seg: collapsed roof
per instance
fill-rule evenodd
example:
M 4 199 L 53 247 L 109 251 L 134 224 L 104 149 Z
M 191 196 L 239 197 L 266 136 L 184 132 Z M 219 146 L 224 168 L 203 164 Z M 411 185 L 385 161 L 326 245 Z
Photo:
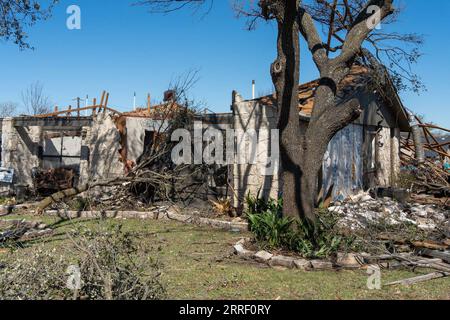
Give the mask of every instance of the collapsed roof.
M 380 94 L 380 97 L 395 116 L 399 127 L 403 132 L 410 132 L 409 116 L 390 78 L 386 74 L 386 85 L 382 87 L 383 94 Z M 315 97 L 315 92 L 319 85 L 320 79 L 317 79 L 307 83 L 299 85 L 299 112 L 302 117 L 306 118 L 310 118 L 314 107 Z M 346 93 L 353 91 L 356 87 L 367 84 L 369 79 L 369 70 L 365 67 L 358 65 L 353 65 L 349 74 L 338 86 L 338 91 Z M 263 105 L 275 107 L 277 103 L 276 98 L 276 93 L 252 100 L 258 102 Z

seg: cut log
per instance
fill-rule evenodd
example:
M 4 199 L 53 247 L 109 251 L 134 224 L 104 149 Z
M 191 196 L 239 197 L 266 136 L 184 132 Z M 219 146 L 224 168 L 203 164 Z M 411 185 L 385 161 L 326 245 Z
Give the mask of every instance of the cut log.
M 421 242 L 413 242 L 414 247 L 418 248 L 422 248 L 434 250 L 445 250 L 449 248 L 449 245 L 445 243 L 441 243 L 433 241 L 425 241 Z
M 404 285 L 406 286 L 411 285 L 418 283 L 446 277 L 450 276 L 450 273 L 440 272 L 435 272 L 429 274 L 411 278 L 406 279 L 385 284 L 385 286 Z
M 426 249 L 422 249 L 419 254 L 423 256 L 441 259 L 447 263 L 450 264 L 450 252 L 448 251 L 441 251 Z
M 66 198 L 70 198 L 88 190 L 88 185 L 86 185 L 79 188 L 73 188 L 66 190 L 61 191 L 54 194 L 42 200 L 39 204 L 36 210 L 36 214 L 42 215 L 42 214 L 46 208 L 53 204 L 58 202 Z

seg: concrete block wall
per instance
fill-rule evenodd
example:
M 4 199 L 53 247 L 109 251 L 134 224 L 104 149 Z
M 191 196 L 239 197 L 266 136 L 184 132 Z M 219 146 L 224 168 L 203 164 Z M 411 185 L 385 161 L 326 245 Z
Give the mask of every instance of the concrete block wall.
M 276 108 L 263 106 L 257 101 L 244 101 L 238 93 L 234 93 L 232 109 L 233 111 L 233 126 L 236 136 L 236 155 L 235 162 L 233 166 L 233 184 L 235 193 L 233 201 L 233 205 L 240 208 L 244 203 L 245 197 L 249 194 L 255 196 L 259 193 L 260 196 L 266 198 L 278 198 L 279 188 L 279 159 L 277 159 L 275 166 L 275 170 L 267 170 L 268 159 L 272 156 L 271 143 L 271 139 L 272 129 L 276 129 L 277 125 L 277 112 Z M 243 163 L 239 161 L 239 154 L 251 151 L 249 150 L 256 150 L 256 155 L 254 163 Z M 256 131 L 256 146 L 251 136 Z M 245 132 L 250 132 L 250 135 L 244 135 Z
M 14 118 L 5 118 L 2 122 L 2 166 L 14 169 L 14 185 L 21 185 L 30 187 L 33 187 L 32 170 L 34 168 L 39 168 L 41 164 L 39 158 L 39 148 L 42 138 L 42 128 L 38 127 L 14 127 Z M 10 186 L 3 186 L 3 188 L 12 187 Z
M 400 170 L 401 163 L 400 162 L 400 130 L 397 128 L 381 128 L 378 133 L 377 160 L 377 185 L 381 187 L 386 187 L 395 186 Z
M 120 156 L 119 151 L 121 147 L 120 141 L 121 137 L 117 128 L 112 114 L 106 113 L 101 113 L 96 116 L 91 127 L 86 130 L 86 136 L 83 140 L 83 144 L 89 146 L 90 154 L 88 175 L 83 177 L 83 181 L 89 180 L 90 181 L 103 180 L 125 175 L 124 174 L 124 165 L 120 160 Z M 82 170 L 86 175 L 86 163 L 83 163 Z

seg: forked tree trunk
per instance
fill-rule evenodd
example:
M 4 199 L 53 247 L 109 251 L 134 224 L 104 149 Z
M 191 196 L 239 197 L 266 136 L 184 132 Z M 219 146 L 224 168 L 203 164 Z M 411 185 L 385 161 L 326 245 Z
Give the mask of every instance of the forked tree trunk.
M 280 147 L 282 174 L 281 173 L 284 206 L 283 211 L 284 216 L 296 219 L 301 218 L 306 218 L 314 221 L 314 214 L 310 204 L 304 195 L 311 193 L 307 189 L 307 184 L 301 168 L 304 151 L 299 120 L 298 99 L 298 91 L 300 68 L 300 56 L 298 16 L 299 0 L 296 1 L 286 1 L 285 5 L 278 8 L 277 12 L 278 32 L 277 47 L 278 55 L 276 61 L 272 64 L 271 72 L 277 95 L 277 101 L 279 108 L 279 117 L 278 128 L 280 132 Z
M 336 101 L 339 83 L 348 75 L 355 58 L 360 51 L 362 43 L 372 29 L 367 22 L 373 15 L 366 10 L 371 6 L 376 5 L 381 8 L 381 20 L 393 13 L 392 0 L 370 0 L 356 18 L 338 57 L 330 59 L 311 17 L 304 9 L 300 8 L 300 0 L 259 0 L 262 11 L 262 16 L 268 20 L 273 18 L 277 19 L 278 29 L 277 49 L 278 57 L 272 65 L 271 72 L 277 95 L 277 102 L 279 109 L 280 150 L 281 154 L 282 186 L 284 204 L 283 213 L 286 217 L 299 218 L 316 226 L 317 219 L 314 211 L 317 199 L 318 181 L 318 176 L 328 144 L 335 134 L 358 117 L 361 112 L 358 100 L 354 97 L 342 102 L 337 108 Z M 314 108 L 306 133 L 300 129 L 300 123 L 298 105 L 298 91 L 300 68 L 300 57 L 299 36 L 300 32 L 305 39 L 314 61 L 320 72 L 321 80 L 315 94 Z

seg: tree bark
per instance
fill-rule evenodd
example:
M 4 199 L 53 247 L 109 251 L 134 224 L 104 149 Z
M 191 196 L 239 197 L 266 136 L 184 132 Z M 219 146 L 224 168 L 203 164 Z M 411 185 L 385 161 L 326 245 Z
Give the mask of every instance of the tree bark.
M 301 132 L 299 120 L 298 101 L 298 91 L 300 68 L 300 54 L 298 16 L 299 1 L 290 0 L 292 1 L 279 2 L 270 8 L 271 12 L 276 18 L 278 26 L 277 53 L 277 58 L 271 67 L 271 73 L 277 96 L 277 102 L 279 109 L 279 115 L 278 128 L 280 132 L 281 176 L 283 196 L 283 212 L 284 216 L 296 219 L 300 217 L 305 217 L 304 211 L 301 206 L 302 202 L 301 197 L 302 190 L 300 180 L 302 173 L 301 169 L 302 149 Z

